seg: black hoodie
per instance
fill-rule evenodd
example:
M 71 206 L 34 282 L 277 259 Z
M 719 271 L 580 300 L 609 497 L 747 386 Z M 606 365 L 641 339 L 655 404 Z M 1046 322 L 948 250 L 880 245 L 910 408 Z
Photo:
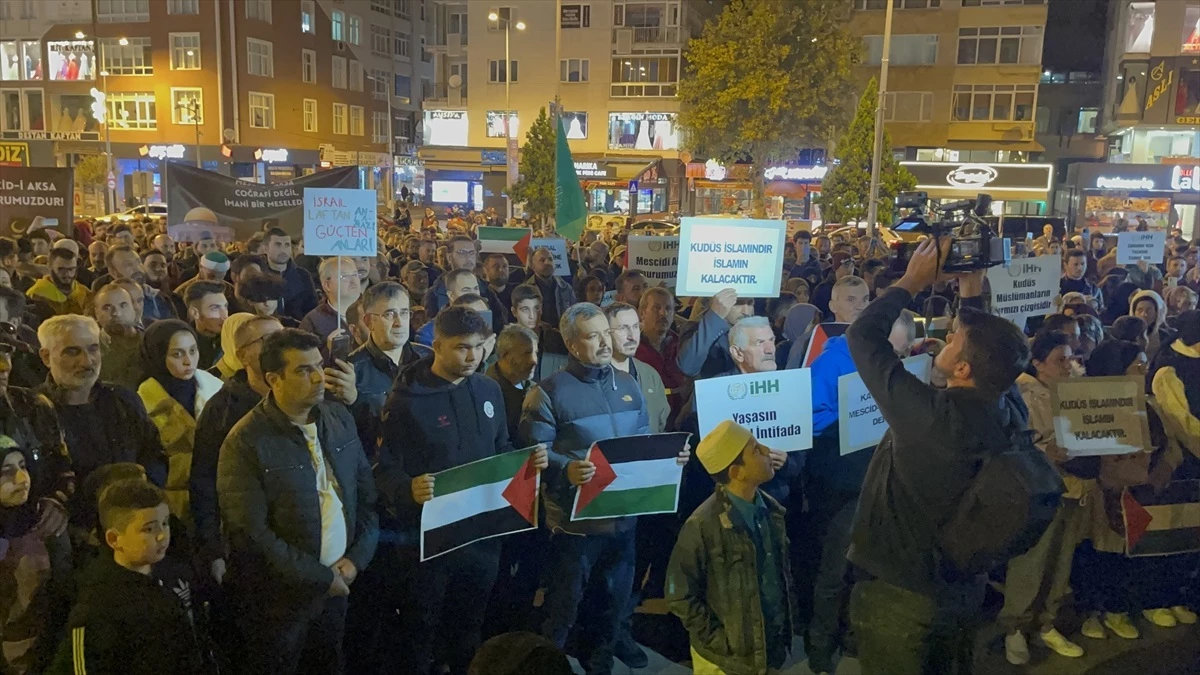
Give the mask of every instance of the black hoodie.
M 394 515 L 393 526 L 403 538 L 414 537 L 419 527 L 420 508 L 412 500 L 411 483 L 413 477 L 437 472 L 505 452 L 513 449 L 507 427 L 504 399 L 499 384 L 482 374 L 474 373 L 456 385 L 432 374 L 432 355 L 417 362 L 401 373 L 382 411 L 382 429 L 375 475 L 381 505 Z

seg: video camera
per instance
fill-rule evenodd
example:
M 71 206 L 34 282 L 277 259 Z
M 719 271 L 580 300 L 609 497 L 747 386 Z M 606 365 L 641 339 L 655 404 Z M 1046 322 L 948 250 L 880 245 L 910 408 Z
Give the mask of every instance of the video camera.
M 979 194 L 976 199 L 968 199 L 940 205 L 930 202 L 926 192 L 901 192 L 896 199 L 897 208 L 912 210 L 893 225 L 892 230 L 904 239 L 891 245 L 897 254 L 893 260 L 893 269 L 898 272 L 904 272 L 919 243 L 917 237 L 904 235 L 924 235 L 937 241 L 949 238 L 952 243 L 942 267 L 945 272 L 968 272 L 1008 263 L 1011 259 L 1011 246 L 1008 239 L 1000 237 L 983 218 L 989 211 L 992 200 L 989 194 Z

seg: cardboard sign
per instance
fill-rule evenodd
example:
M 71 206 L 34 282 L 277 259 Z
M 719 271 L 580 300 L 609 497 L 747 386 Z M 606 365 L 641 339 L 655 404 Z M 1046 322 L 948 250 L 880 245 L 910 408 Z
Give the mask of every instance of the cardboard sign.
M 1164 258 L 1166 238 L 1166 231 L 1159 230 L 1151 232 L 1123 232 L 1118 234 L 1117 264 L 1135 264 L 1139 261 L 1144 260 L 1152 264 L 1160 264 Z
M 531 238 L 529 247 L 531 257 L 539 248 L 547 248 L 553 253 L 554 257 L 555 267 L 554 276 L 565 277 L 570 275 L 568 260 L 567 240 L 562 238 Z
M 773 298 L 779 295 L 786 230 L 786 221 L 726 218 L 692 217 L 681 220 L 677 291 L 680 296 L 709 297 L 726 288 L 735 288 L 740 298 Z
M 863 449 L 876 446 L 883 437 L 889 427 L 873 398 L 858 373 L 851 373 L 838 378 L 838 397 L 840 454 L 844 456 Z M 929 382 L 933 359 L 928 355 L 918 355 L 903 360 L 904 368 L 924 382 Z
M 376 194 L 373 190 L 334 188 L 303 188 L 303 245 L 305 255 L 326 256 L 375 256 L 377 252 L 377 231 Z
M 1055 440 L 1071 457 L 1095 455 L 1116 455 L 1142 451 L 1148 447 L 1149 428 L 1145 402 L 1145 383 L 1143 378 L 1119 377 L 1086 377 L 1061 380 L 1052 388 Z
M 679 236 L 670 236 L 630 235 L 627 241 L 627 258 L 626 269 L 641 271 L 650 284 L 672 288 L 676 287 L 679 256 Z
M 1053 313 L 1055 308 L 1055 298 L 1059 293 L 1061 276 L 1062 258 L 1058 255 L 1052 254 L 1032 258 L 1013 260 L 1009 267 L 990 267 L 986 273 L 992 296 L 992 313 L 1003 317 L 1023 328 L 1028 318 Z
M 810 369 L 799 369 L 737 375 L 700 380 L 695 383 L 695 391 L 700 437 L 704 436 L 723 420 L 731 419 L 749 429 L 758 441 L 773 449 L 788 452 L 812 448 L 812 398 Z

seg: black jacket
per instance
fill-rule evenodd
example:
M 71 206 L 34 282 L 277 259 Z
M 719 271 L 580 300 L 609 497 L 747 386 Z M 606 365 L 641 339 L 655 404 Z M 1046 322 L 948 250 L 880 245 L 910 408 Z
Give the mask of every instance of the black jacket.
M 321 514 L 312 457 L 302 432 L 278 407 L 270 395 L 234 426 L 220 449 L 217 490 L 225 532 L 230 544 L 229 578 L 264 611 L 292 613 L 309 611 L 324 600 L 335 573 L 319 561 L 321 542 Z M 322 401 L 313 409 L 324 459 L 336 482 L 346 518 L 347 548 L 345 555 L 361 573 L 374 555 L 378 533 L 375 485 L 367 459 L 348 410 L 341 403 Z
M 510 382 L 501 374 L 498 364 L 493 363 L 488 369 L 486 375 L 499 385 L 503 396 L 506 415 L 506 422 L 510 439 L 517 439 L 519 432 L 519 422 L 524 399 L 528 391 L 534 385 L 532 380 L 520 383 L 520 387 Z
M 887 339 L 893 324 L 912 299 L 907 291 L 892 287 L 870 304 L 848 330 L 847 339 L 859 373 L 890 427 L 874 454 L 862 487 L 848 559 L 868 574 L 893 585 L 935 598 L 954 582 L 943 575 L 937 555 L 940 529 L 955 515 L 957 505 L 974 478 L 983 459 L 1009 440 L 979 433 L 990 417 L 992 423 L 1010 434 L 1027 427 L 1027 416 L 1006 397 L 989 396 L 973 388 L 938 389 L 909 374 Z
M 221 535 L 221 522 L 217 494 L 218 462 L 222 443 L 236 424 L 257 405 L 263 398 L 249 386 L 246 371 L 241 369 L 206 403 L 196 425 L 195 437 L 189 481 L 190 509 L 196 526 L 201 556 L 206 563 L 225 556 Z
M 280 311 L 298 321 L 302 319 L 318 305 L 313 278 L 309 271 L 296 265 L 295 260 L 289 260 L 287 267 L 282 274 L 285 285 L 284 297 Z
M 90 563 L 82 576 L 78 601 L 71 612 L 68 633 L 61 642 L 50 672 L 54 675 L 83 675 L 87 673 L 121 673 L 127 675 L 159 675 L 164 673 L 190 674 L 203 672 L 203 661 L 192 623 L 179 597 L 153 577 L 126 569 L 114 562 L 111 552 L 106 551 Z
M 419 360 L 419 356 L 410 343 L 406 343 L 402 350 L 400 364 L 396 364 L 374 344 L 373 340 L 368 339 L 367 343 L 350 354 L 347 360 L 355 371 L 356 379 L 357 399 L 351 408 L 360 437 L 369 457 L 373 457 L 379 434 L 379 420 L 382 409 L 400 372 Z
M 0 433 L 13 439 L 18 446 L 26 450 L 29 463 L 27 469 L 31 475 L 34 491 L 29 498 L 32 503 L 47 497 L 57 500 L 65 506 L 75 487 L 75 479 L 71 460 L 53 404 L 46 396 L 24 388 L 9 386 L 0 398 Z
M 411 483 L 413 477 L 440 471 L 512 450 L 506 419 L 504 399 L 499 384 L 484 375 L 475 373 L 455 385 L 433 374 L 431 370 L 433 358 L 428 356 L 402 372 L 391 395 L 384 407 L 378 459 L 375 471 L 383 505 L 394 520 L 391 524 L 401 544 L 416 544 L 421 509 L 412 500 Z

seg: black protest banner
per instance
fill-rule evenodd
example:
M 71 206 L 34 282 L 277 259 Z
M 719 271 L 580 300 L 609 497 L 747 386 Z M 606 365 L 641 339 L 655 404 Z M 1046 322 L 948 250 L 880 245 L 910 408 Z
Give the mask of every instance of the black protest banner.
M 26 232 L 33 219 L 40 216 L 46 219 L 57 219 L 58 223 L 55 227 L 59 232 L 70 234 L 73 224 L 73 168 L 2 166 L 0 170 L 0 233 L 7 235 L 20 235 Z
M 301 238 L 303 230 L 303 192 L 305 188 L 360 188 L 358 167 L 345 167 L 322 171 L 286 182 L 267 185 L 248 182 L 172 161 L 166 167 L 166 186 L 168 210 L 168 232 L 178 241 L 197 241 L 205 232 L 218 241 L 243 240 L 262 229 L 264 222 L 269 221 L 285 230 L 295 238 Z

